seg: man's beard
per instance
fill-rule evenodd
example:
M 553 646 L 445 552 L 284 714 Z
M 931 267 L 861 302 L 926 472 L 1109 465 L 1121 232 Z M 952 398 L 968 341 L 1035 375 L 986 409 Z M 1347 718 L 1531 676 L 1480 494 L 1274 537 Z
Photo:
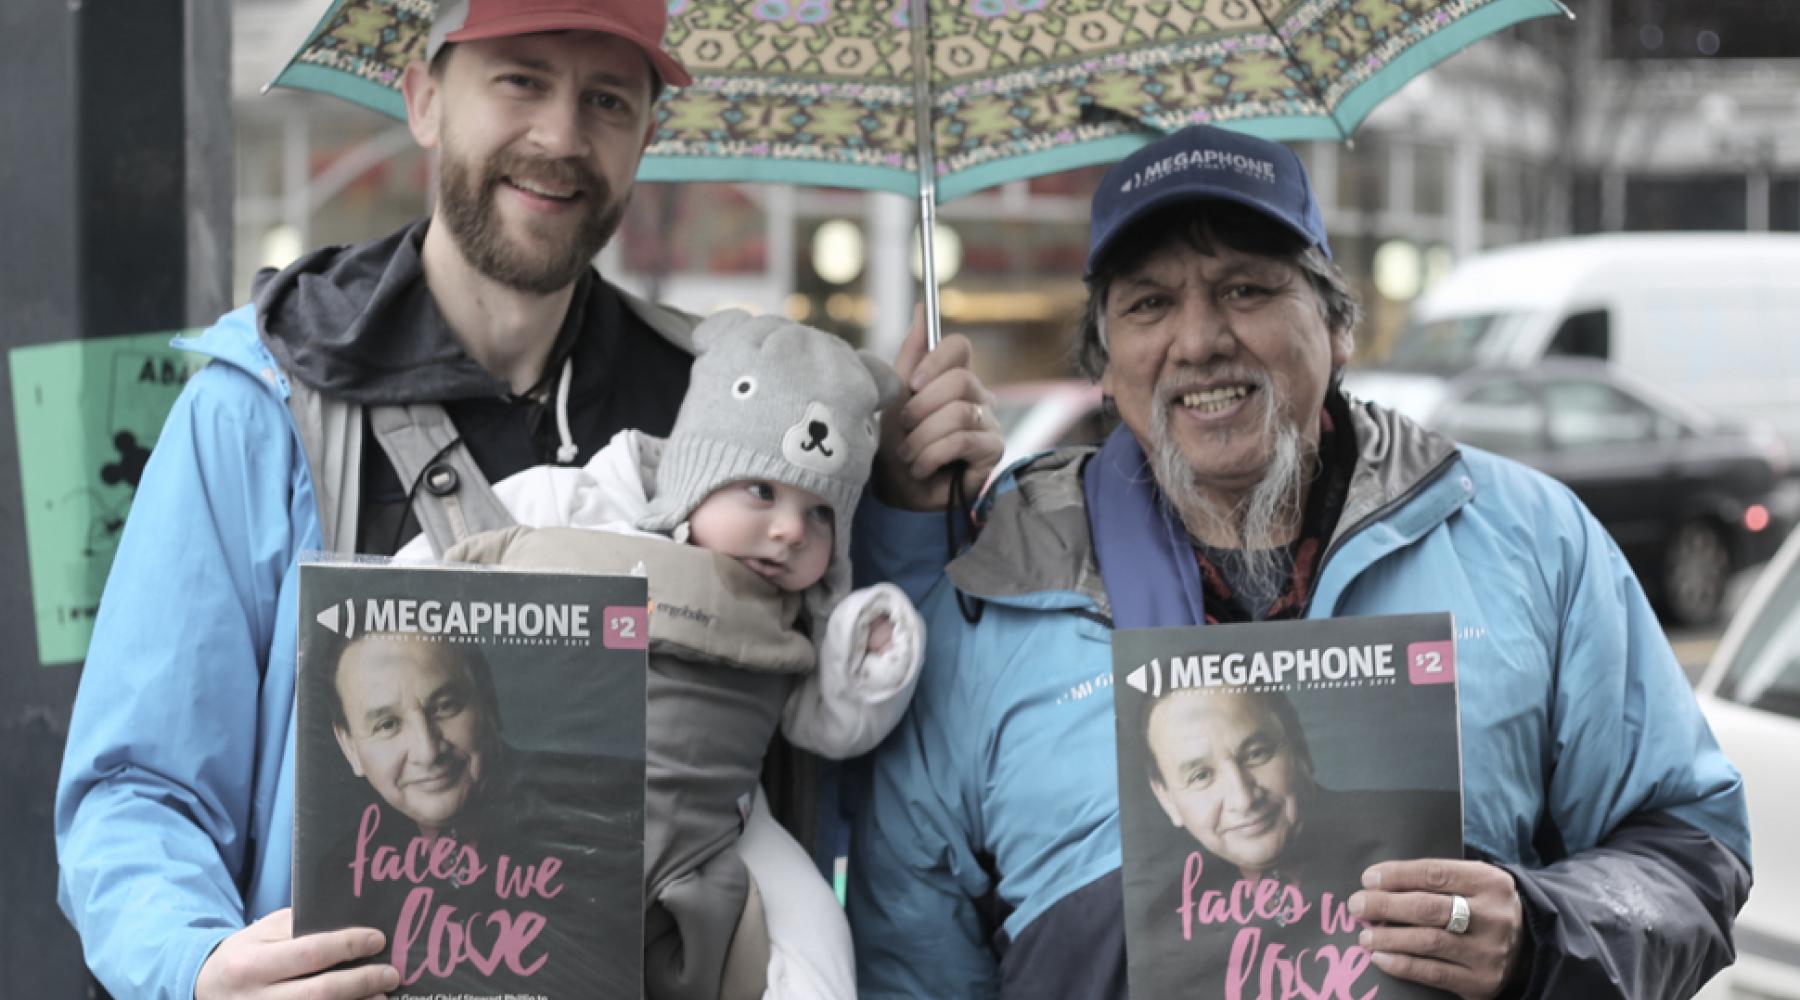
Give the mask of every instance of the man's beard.
M 1156 482 L 1192 537 L 1220 547 L 1235 547 L 1242 556 L 1244 571 L 1260 592 L 1275 592 L 1291 567 L 1284 547 L 1298 529 L 1307 487 L 1316 472 L 1315 456 L 1306 452 L 1298 425 L 1281 414 L 1275 391 L 1266 376 L 1251 376 L 1241 379 L 1256 385 L 1255 397 L 1261 401 L 1260 428 L 1243 433 L 1261 434 L 1272 442 L 1270 458 L 1261 478 L 1233 505 L 1204 490 L 1171 430 L 1171 410 L 1179 404 L 1172 399 L 1173 387 L 1158 386 L 1151 416 L 1152 447 L 1150 459 Z
M 509 153 L 496 154 L 477 177 L 476 165 L 446 150 L 441 160 L 440 204 L 437 209 L 467 261 L 483 276 L 517 290 L 546 296 L 573 284 L 616 231 L 624 214 L 625 199 L 613 200 L 607 183 L 580 161 L 536 159 Z M 508 235 L 495 205 L 496 191 L 508 176 L 557 188 L 579 188 L 582 197 L 572 234 L 544 252 L 533 252 Z M 551 224 L 568 225 L 566 219 Z

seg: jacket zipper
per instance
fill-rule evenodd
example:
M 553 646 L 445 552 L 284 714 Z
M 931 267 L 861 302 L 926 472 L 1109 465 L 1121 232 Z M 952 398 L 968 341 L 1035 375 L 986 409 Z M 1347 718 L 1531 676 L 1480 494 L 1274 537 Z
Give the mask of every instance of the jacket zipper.
M 1299 620 L 1307 619 L 1316 593 L 1316 582 L 1321 578 L 1330 559 L 1348 540 L 1416 496 L 1420 492 L 1442 475 L 1460 456 L 1460 450 L 1453 448 L 1448 454 L 1404 491 L 1369 513 L 1333 540 L 1321 556 L 1314 577 L 1314 588 L 1308 595 L 1300 610 Z
M 1114 627 L 1110 616 L 1089 608 L 1070 608 L 1065 610 L 1077 616 L 1096 623 L 1109 630 Z

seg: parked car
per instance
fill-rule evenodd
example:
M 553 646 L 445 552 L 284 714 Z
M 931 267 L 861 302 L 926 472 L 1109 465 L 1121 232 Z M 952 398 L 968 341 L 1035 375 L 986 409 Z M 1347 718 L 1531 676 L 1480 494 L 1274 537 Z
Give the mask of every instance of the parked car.
M 1464 260 L 1410 309 L 1409 325 L 1382 364 L 1399 369 L 1452 374 L 1474 366 L 1531 367 L 1545 358 L 1580 357 L 1609 361 L 1620 370 L 1668 389 L 1723 418 L 1765 424 L 1781 435 L 1791 452 L 1800 448 L 1800 339 L 1782 332 L 1800 330 L 1800 235 L 1761 233 L 1599 235 L 1557 239 L 1506 247 Z
M 1754 886 L 1736 924 L 1737 961 L 1702 992 L 1702 1000 L 1800 1000 L 1800 850 L 1796 850 L 1795 830 L 1800 830 L 1800 786 L 1795 777 L 1795 761 L 1800 759 L 1800 533 L 1794 533 L 1762 574 L 1732 621 L 1697 689 L 1700 704 L 1722 748 L 1744 776 L 1752 840 Z
M 1715 620 L 1732 575 L 1769 558 L 1800 512 L 1800 485 L 1784 480 L 1788 459 L 1779 438 L 1768 430 L 1724 422 L 1605 363 L 1559 358 L 1528 369 L 1476 368 L 1448 377 L 1380 371 L 1353 372 L 1346 382 L 1355 394 L 1387 404 L 1463 442 L 1511 457 L 1565 482 L 1606 527 L 1667 619 L 1686 626 Z

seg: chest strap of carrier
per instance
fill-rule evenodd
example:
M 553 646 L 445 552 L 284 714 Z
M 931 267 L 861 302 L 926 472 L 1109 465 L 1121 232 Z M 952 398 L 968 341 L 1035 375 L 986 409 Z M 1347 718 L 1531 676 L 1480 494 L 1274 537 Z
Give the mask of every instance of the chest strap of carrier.
M 290 377 L 288 402 L 308 461 L 325 550 L 337 553 L 356 552 L 360 511 L 363 423 L 366 419 L 403 485 L 411 489 L 413 513 L 437 555 L 467 536 L 515 524 L 464 445 L 443 407 L 435 404 L 386 405 L 367 408 L 319 393 Z
M 439 554 L 470 535 L 509 526 L 515 523 L 471 455 L 443 408 L 435 403 L 371 406 L 367 411 L 370 428 L 392 464 L 401 482 L 409 488 L 413 511 L 435 554 Z
M 363 408 L 322 395 L 290 376 L 288 402 L 309 468 L 324 550 L 347 554 L 356 550 L 360 504 L 360 477 L 363 436 Z

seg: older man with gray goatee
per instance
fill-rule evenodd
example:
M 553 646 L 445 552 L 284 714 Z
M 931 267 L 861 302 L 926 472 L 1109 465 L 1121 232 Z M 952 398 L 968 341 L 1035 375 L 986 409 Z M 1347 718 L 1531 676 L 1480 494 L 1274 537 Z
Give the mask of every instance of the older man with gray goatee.
M 1194 126 L 1135 153 L 1104 177 L 1094 201 L 1080 357 L 1124 422 L 1101 448 L 1053 452 L 1013 469 L 991 494 L 983 534 L 926 602 L 928 661 L 910 714 L 874 756 L 868 800 L 853 837 L 849 901 L 864 997 L 1122 997 L 1127 989 L 1111 689 L 1075 697 L 1086 681 L 1110 675 L 1109 629 L 1450 610 L 1457 624 L 1464 772 L 1464 857 L 1376 863 L 1348 904 L 1368 925 L 1359 942 L 1382 971 L 1466 997 L 1687 997 L 1732 956 L 1731 923 L 1749 888 L 1749 846 L 1741 779 L 1716 746 L 1641 589 L 1601 527 L 1567 490 L 1528 469 L 1454 442 L 1339 391 L 1359 308 L 1335 264 L 1303 165 L 1287 148 L 1218 129 Z M 984 607 L 972 625 L 958 610 L 958 590 Z

